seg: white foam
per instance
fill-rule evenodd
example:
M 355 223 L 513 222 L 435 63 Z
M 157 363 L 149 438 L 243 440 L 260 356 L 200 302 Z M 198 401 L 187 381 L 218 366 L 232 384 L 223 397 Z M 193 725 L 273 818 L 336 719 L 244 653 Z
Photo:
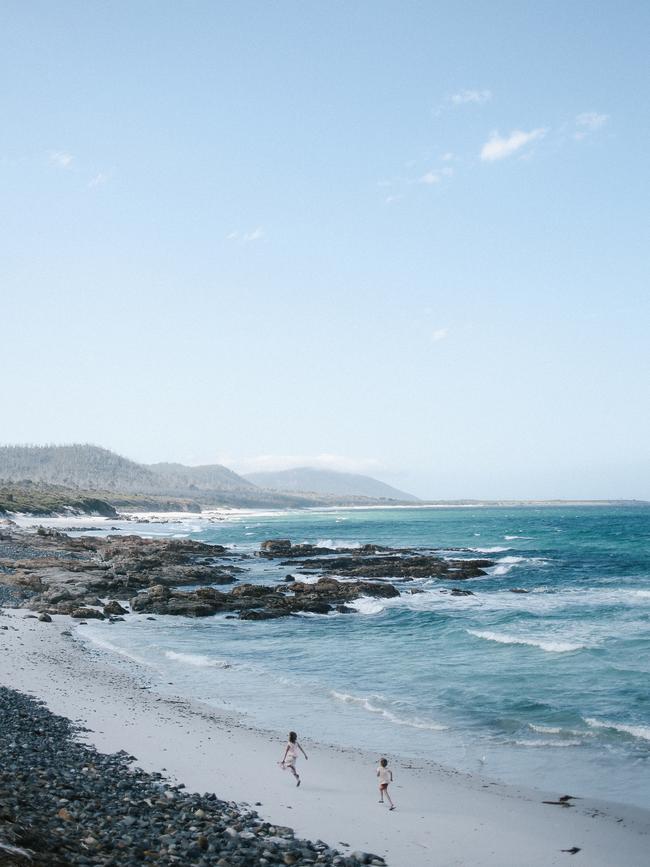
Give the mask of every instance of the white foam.
M 357 541 L 328 539 L 319 539 L 316 543 L 316 547 L 320 547 L 332 549 L 358 549 L 362 547 L 361 543 Z
M 89 641 L 100 648 L 125 657 L 148 667 L 156 667 L 148 660 L 117 646 L 108 640 L 102 639 L 85 631 L 81 634 L 83 638 Z
M 538 740 L 531 740 L 525 741 L 519 740 L 515 740 L 514 743 L 519 746 L 530 747 L 563 747 L 580 746 L 583 741 L 575 739 L 576 740 L 558 740 L 554 741 Z
M 377 614 L 381 612 L 385 609 L 385 604 L 372 597 L 360 597 L 351 603 L 351 607 L 354 607 L 360 614 Z
M 406 726 L 418 729 L 422 729 L 434 731 L 445 731 L 448 727 L 431 721 L 427 721 L 416 718 L 404 718 L 397 715 L 386 709 L 373 704 L 370 699 L 386 700 L 381 696 L 359 697 L 333 690 L 329 693 L 338 701 L 348 704 L 359 706 L 371 713 L 380 715 L 395 724 Z
M 308 584 L 315 584 L 319 581 L 322 576 L 321 574 L 303 574 L 299 572 L 292 572 L 297 581 L 301 583 Z M 292 584 L 289 582 L 286 586 L 288 591 L 291 591 Z
M 537 725 L 529 723 L 529 727 L 534 731 L 539 733 L 554 734 L 560 734 L 562 731 L 562 729 L 558 727 L 552 727 L 540 725 Z
M 587 645 L 563 641 L 556 641 L 531 637 L 524 637 L 495 632 L 474 630 L 468 629 L 467 633 L 481 639 L 508 645 L 524 645 L 536 647 L 548 652 L 553 652 L 557 653 L 577 651 L 586 647 Z
M 472 547 L 467 549 L 478 553 L 501 553 L 512 549 L 508 547 L 498 546 L 494 546 L 490 547 Z
M 490 569 L 490 574 L 494 576 L 501 576 L 506 574 L 514 567 L 523 563 L 529 563 L 535 565 L 542 565 L 547 563 L 548 561 L 542 558 L 529 558 L 518 556 L 508 556 L 501 558 L 495 566 Z
M 164 656 L 171 660 L 180 662 L 189 665 L 202 668 L 209 667 L 225 669 L 233 667 L 226 661 L 208 657 L 204 655 L 171 651 L 165 651 Z
M 505 541 L 520 540 L 528 540 L 532 538 L 530 537 L 529 537 L 518 535 L 506 535 L 503 537 Z
M 644 726 L 632 725 L 602 721 L 592 718 L 585 718 L 585 722 L 592 728 L 605 729 L 609 729 L 622 732 L 643 740 L 650 741 L 650 726 Z

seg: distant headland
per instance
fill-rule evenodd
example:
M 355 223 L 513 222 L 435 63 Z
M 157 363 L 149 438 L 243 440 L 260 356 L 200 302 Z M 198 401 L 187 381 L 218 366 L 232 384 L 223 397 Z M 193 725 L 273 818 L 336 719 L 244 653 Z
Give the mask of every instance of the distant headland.
M 199 512 L 219 508 L 272 509 L 329 507 L 539 506 L 560 505 L 611 505 L 648 506 L 648 502 L 635 500 L 486 500 L 474 499 L 452 500 L 423 500 L 369 476 L 307 467 L 274 472 L 262 472 L 240 475 L 219 464 L 188 466 L 178 463 L 138 463 L 99 446 L 89 444 L 0 446 L 0 514 L 96 514 L 111 517 L 122 511 Z

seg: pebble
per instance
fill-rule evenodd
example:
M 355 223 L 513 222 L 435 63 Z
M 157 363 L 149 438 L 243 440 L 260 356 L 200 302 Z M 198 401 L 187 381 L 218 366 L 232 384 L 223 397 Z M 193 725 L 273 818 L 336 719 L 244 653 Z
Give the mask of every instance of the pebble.
M 212 793 L 195 794 L 166 783 L 159 773 L 149 774 L 131 764 L 134 758 L 125 753 L 103 754 L 76 738 L 82 732 L 67 719 L 52 714 L 41 702 L 16 691 L 0 686 L 0 840 L 29 853 L 29 867 L 72 867 L 158 865 L 194 865 L 198 867 L 241 867 L 320 864 L 326 867 L 355 867 L 359 864 L 384 865 L 383 858 L 359 851 L 347 856 L 323 844 L 296 838 L 291 828 L 267 824 L 250 806 L 222 800 Z

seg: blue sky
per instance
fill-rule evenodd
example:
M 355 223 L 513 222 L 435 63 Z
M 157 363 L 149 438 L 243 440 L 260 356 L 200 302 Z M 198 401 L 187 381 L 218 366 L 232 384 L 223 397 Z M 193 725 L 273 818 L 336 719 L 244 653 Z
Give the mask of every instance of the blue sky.
M 428 497 L 650 497 L 648 299 L 648 4 L 639 2 L 453 2 L 142 2 L 3 2 L 1 15 L 0 240 L 3 405 L 0 439 L 5 442 L 96 442 L 140 461 L 222 462 L 241 470 L 305 463 L 364 471 Z

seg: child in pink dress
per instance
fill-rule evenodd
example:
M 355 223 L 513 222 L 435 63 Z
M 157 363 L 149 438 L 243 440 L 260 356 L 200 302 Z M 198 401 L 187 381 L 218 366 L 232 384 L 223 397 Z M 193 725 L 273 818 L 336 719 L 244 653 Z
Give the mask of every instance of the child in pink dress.
M 296 770 L 296 761 L 301 751 L 306 760 L 308 758 L 302 747 L 297 740 L 297 736 L 296 732 L 290 731 L 289 737 L 282 762 L 280 763 L 283 769 L 289 769 L 292 773 L 296 780 L 296 786 L 300 786 L 301 782 L 300 777 Z

